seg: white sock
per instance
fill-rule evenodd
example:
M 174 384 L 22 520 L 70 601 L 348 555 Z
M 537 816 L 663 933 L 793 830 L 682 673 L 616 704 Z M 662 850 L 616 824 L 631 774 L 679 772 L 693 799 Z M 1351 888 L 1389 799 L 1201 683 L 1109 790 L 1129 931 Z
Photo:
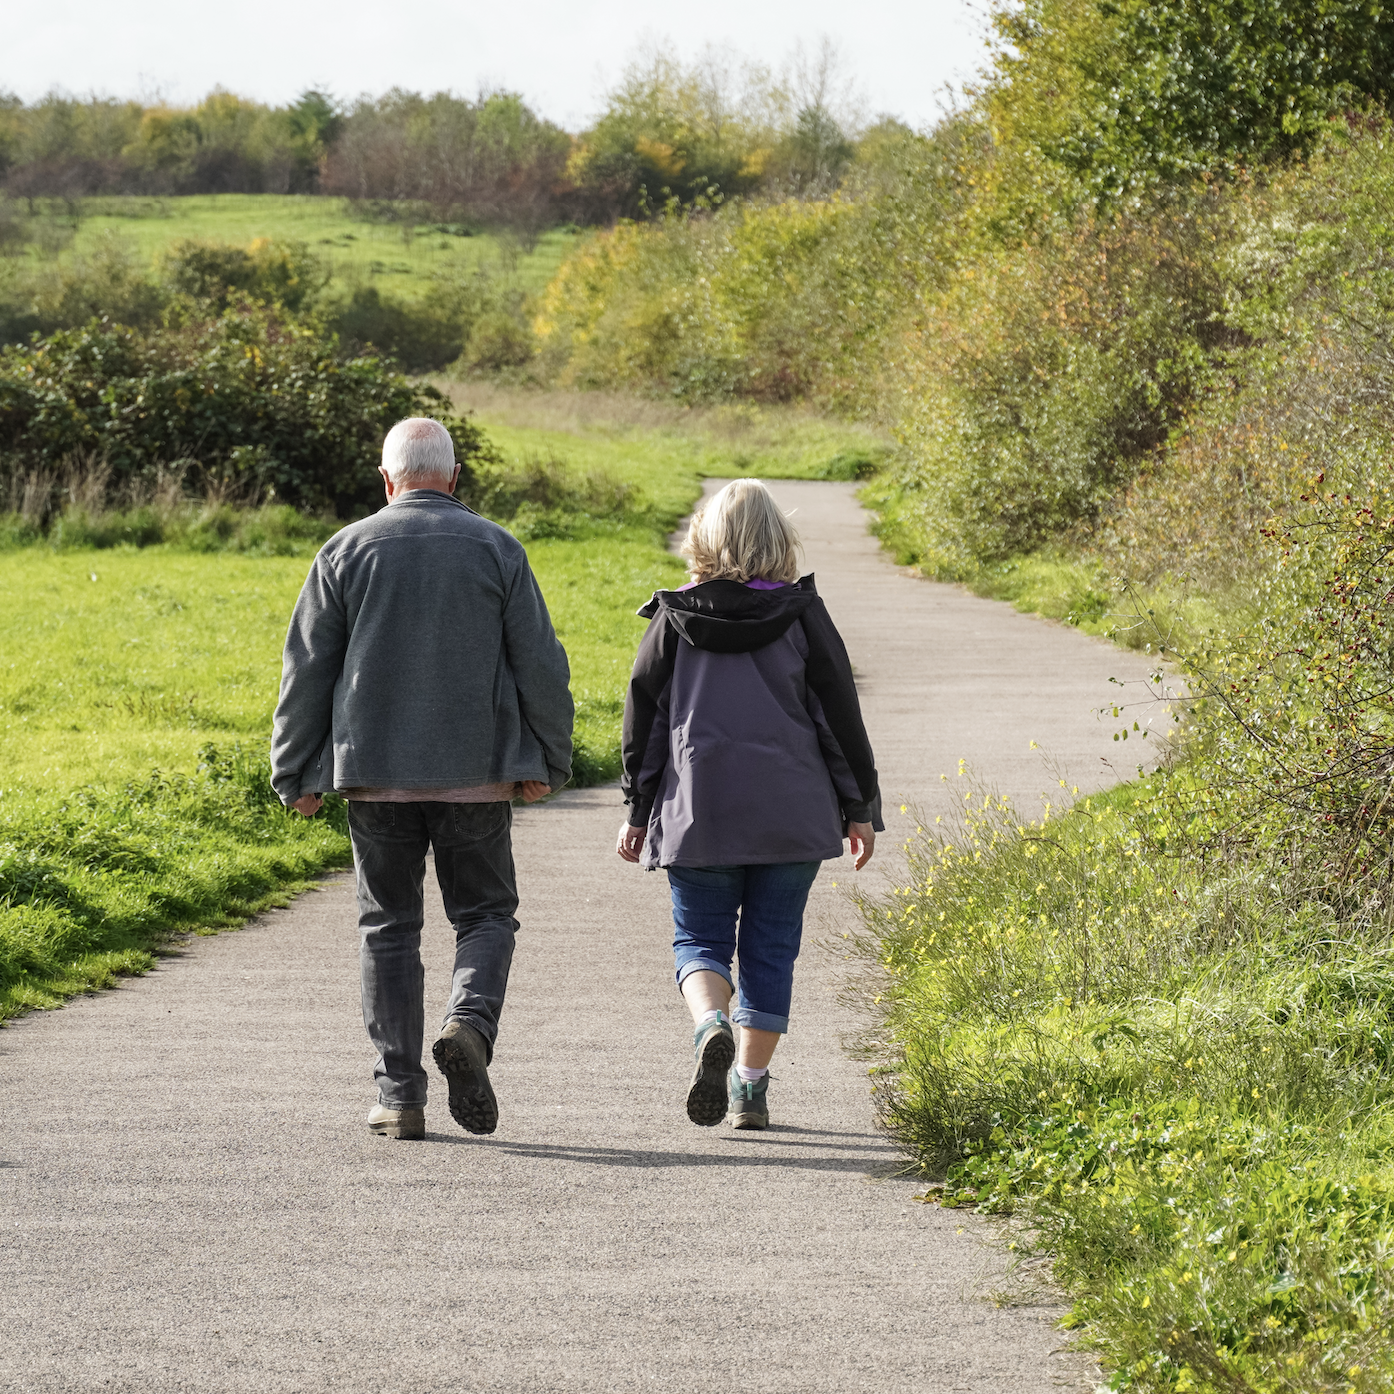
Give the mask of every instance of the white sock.
M 696 1024 L 700 1027 L 711 1021 L 721 1018 L 723 1014 L 720 1010 L 712 1009 L 702 1014 L 698 1019 Z
M 759 1068 L 737 1065 L 737 1072 L 740 1079 L 744 1082 L 754 1082 L 764 1077 L 768 1072 L 768 1068 Z

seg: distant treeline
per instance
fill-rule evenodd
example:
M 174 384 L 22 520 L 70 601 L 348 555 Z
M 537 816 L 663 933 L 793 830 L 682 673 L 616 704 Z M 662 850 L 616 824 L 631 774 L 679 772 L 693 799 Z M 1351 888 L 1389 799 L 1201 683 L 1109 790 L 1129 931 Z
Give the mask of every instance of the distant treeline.
M 567 220 L 591 223 L 761 190 L 779 194 L 828 191 L 853 154 L 853 119 L 838 93 L 836 56 L 827 49 L 783 78 L 712 53 L 690 66 L 661 51 L 631 65 L 594 126 L 575 136 L 541 117 L 516 94 L 495 90 L 470 101 L 444 92 L 428 96 L 399 89 L 345 103 L 315 89 L 278 108 L 218 89 L 191 107 L 53 93 L 31 104 L 0 93 L 0 188 L 16 199 L 75 198 L 103 194 L 312 193 L 429 204 L 439 215 L 533 230 Z

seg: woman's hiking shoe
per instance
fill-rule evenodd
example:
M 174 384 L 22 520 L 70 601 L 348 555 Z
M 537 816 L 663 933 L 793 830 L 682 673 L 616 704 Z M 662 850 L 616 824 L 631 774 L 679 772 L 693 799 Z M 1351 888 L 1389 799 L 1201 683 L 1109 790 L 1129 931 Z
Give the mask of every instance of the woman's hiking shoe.
M 725 1117 L 727 1109 L 726 1073 L 735 1059 L 735 1043 L 730 1023 L 723 1013 L 698 1027 L 694 1039 L 695 1068 L 686 1103 L 689 1120 L 700 1126 L 716 1126 Z
M 483 1037 L 465 1022 L 454 1018 L 446 1023 L 433 1047 L 433 1054 L 437 1067 L 447 1080 L 449 1091 L 449 1108 L 452 1116 L 461 1127 L 472 1134 L 492 1134 L 497 1127 L 498 1115 L 497 1102 L 487 1074 L 488 1048 Z
M 729 1119 L 733 1128 L 748 1130 L 761 1130 L 768 1127 L 769 1121 L 767 1094 L 770 1075 L 767 1073 L 754 1082 L 741 1079 L 734 1066 L 729 1073 Z
M 378 1103 L 370 1111 L 367 1122 L 370 1131 L 376 1135 L 403 1140 L 420 1140 L 425 1138 L 425 1108 L 415 1107 L 395 1108 Z

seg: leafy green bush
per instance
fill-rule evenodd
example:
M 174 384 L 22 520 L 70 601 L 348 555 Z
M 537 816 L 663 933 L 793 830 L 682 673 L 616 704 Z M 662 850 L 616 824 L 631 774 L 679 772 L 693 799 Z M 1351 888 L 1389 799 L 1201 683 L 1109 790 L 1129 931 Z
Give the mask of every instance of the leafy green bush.
M 164 255 L 164 278 L 174 291 L 212 306 L 219 313 L 225 311 L 234 297 L 248 298 L 295 312 L 307 309 L 327 281 L 327 272 L 305 244 L 258 238 L 246 247 L 220 242 L 185 240 L 177 243 Z
M 478 470 L 470 486 L 469 503 L 485 515 L 506 525 L 524 541 L 546 539 L 575 539 L 593 532 L 597 523 L 613 525 L 636 524 L 642 526 L 648 522 L 639 492 L 634 486 L 603 468 L 579 472 L 562 459 L 529 457 L 520 461 L 494 463 Z
M 692 402 L 743 396 L 775 401 L 802 398 L 815 389 L 855 394 L 846 383 L 868 339 L 879 333 L 897 306 L 894 291 L 875 285 L 887 259 L 880 235 L 888 232 L 882 208 L 834 200 L 820 203 L 785 202 L 761 207 L 735 204 L 714 214 L 677 212 L 650 226 L 626 225 L 592 237 L 568 258 L 544 296 L 536 325 L 541 355 L 565 383 L 665 392 Z
M 527 363 L 534 354 L 533 336 L 527 324 L 518 317 L 503 310 L 495 310 L 482 315 L 474 325 L 470 334 L 465 361 L 470 368 L 491 371 L 520 367 Z
M 357 286 L 346 298 L 325 308 L 326 323 L 345 343 L 370 352 L 375 349 L 388 354 L 408 371 L 419 372 L 443 368 L 460 357 L 470 332 L 471 320 L 455 307 L 432 297 L 414 304 L 383 294 L 376 286 Z
M 150 336 L 100 324 L 56 334 L 29 346 L 0 349 L 0 474 L 13 494 L 26 479 L 53 478 L 54 462 L 101 461 L 114 489 L 172 472 L 224 493 L 282 501 L 306 510 L 352 516 L 378 502 L 381 437 L 399 418 L 424 414 L 441 418 L 452 433 L 465 476 L 490 453 L 482 433 L 469 422 L 444 413 L 445 398 L 433 388 L 410 383 L 377 357 L 340 358 L 336 341 L 269 312 L 237 312 L 210 323 Z
M 1162 444 L 1206 379 L 1215 352 L 1238 337 L 1219 320 L 1225 286 L 1214 244 L 1231 236 L 1232 214 L 1204 199 L 1153 215 L 1101 224 L 1087 217 L 1046 249 L 1036 243 L 988 251 L 962 264 L 950 286 L 925 302 L 919 325 L 901 360 L 903 410 L 897 431 L 903 444 L 877 496 L 885 532 L 901 534 L 903 551 L 929 573 L 958 577 L 976 565 L 1028 550 L 1095 514 Z
M 40 268 L 31 280 L 15 285 L 11 327 L 5 337 L 11 341 L 24 337 L 24 330 L 43 332 L 85 324 L 97 318 L 142 329 L 157 326 L 168 299 L 167 293 L 148 273 L 131 245 L 115 234 L 106 233 L 90 253 Z
M 987 111 L 1002 140 L 1013 198 L 1025 198 L 1042 165 L 1056 167 L 1055 196 L 1064 180 L 1077 181 L 1081 196 L 1094 204 L 1115 205 L 1157 188 L 1285 160 L 1320 145 L 1329 119 L 1389 96 L 1388 76 L 1394 55 L 1394 13 L 1379 0 L 1324 0 L 1320 4 L 1292 5 L 1280 0 L 1121 0 L 1029 0 L 1025 5 L 1000 6 L 995 17 L 1003 43 L 996 56 L 995 80 L 985 94 Z

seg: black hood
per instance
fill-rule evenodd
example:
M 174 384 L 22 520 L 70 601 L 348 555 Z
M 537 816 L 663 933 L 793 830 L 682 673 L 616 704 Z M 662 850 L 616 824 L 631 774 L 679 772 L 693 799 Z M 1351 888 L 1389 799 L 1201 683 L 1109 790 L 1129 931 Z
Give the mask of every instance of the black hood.
M 662 612 L 687 642 L 699 649 L 719 653 L 740 653 L 758 650 L 778 639 L 818 598 L 812 573 L 792 585 L 773 590 L 753 589 L 737 581 L 725 579 L 712 580 L 682 591 L 658 591 L 637 613 L 648 620 Z

